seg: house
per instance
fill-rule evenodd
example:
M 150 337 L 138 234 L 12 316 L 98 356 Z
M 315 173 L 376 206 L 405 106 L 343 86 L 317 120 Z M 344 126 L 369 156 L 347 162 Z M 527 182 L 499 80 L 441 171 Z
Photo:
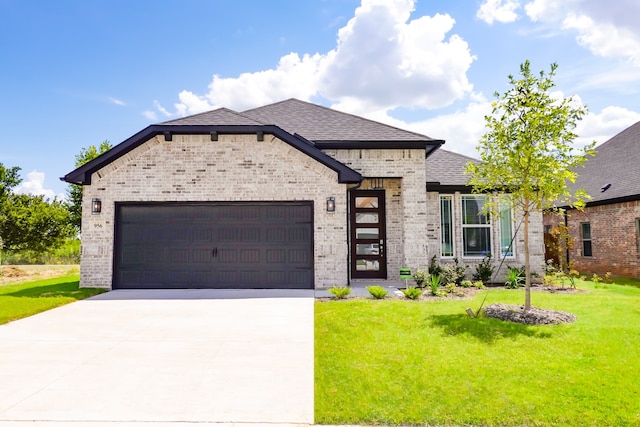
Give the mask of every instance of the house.
M 81 286 L 120 289 L 141 288 L 321 288 L 370 280 L 378 284 L 398 281 L 400 267 L 426 268 L 432 255 L 443 262 L 458 258 L 467 265 L 477 265 L 485 254 L 511 240 L 514 229 L 511 220 L 491 222 L 482 212 L 483 195 L 472 195 L 462 171 L 469 158 L 440 149 L 444 141 L 295 99 L 291 99 L 238 113 L 224 108 L 149 126 L 61 179 L 84 186 L 81 268 Z M 539 240 L 532 258 L 537 266 L 544 265 L 541 216 L 531 225 Z M 522 238 L 517 237 L 515 246 L 505 252 L 508 263 L 522 265 Z
M 609 272 L 617 276 L 640 277 L 640 121 L 610 139 L 596 148 L 597 154 L 588 160 L 578 172 L 576 183 L 572 185 L 572 189 L 584 189 L 591 197 L 583 211 L 566 208 L 566 215 L 548 214 L 544 215 L 545 233 L 547 237 L 553 228 L 559 224 L 567 225 L 573 244 L 567 254 L 575 269 L 582 273 L 595 273 L 603 275 Z

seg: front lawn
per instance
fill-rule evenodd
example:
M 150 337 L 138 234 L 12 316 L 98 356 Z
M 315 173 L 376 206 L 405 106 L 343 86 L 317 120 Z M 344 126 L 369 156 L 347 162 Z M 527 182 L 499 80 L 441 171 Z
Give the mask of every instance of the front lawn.
M 464 311 L 467 306 L 477 310 L 487 294 L 485 305 L 494 303 L 523 304 L 523 290 L 489 290 L 476 295 L 473 300 L 422 302 L 395 300 L 375 301 L 371 300 L 317 301 L 315 308 L 315 422 L 326 424 L 405 424 L 449 426 L 619 426 L 640 425 L 640 288 L 578 282 L 579 294 L 532 292 L 533 306 L 571 312 L 579 317 L 575 323 L 556 326 L 530 326 L 508 323 L 489 318 L 471 319 Z
M 79 288 L 79 274 L 75 273 L 45 280 L 38 280 L 20 284 L 0 286 L 0 324 L 25 317 L 104 292 L 104 290 L 96 289 Z

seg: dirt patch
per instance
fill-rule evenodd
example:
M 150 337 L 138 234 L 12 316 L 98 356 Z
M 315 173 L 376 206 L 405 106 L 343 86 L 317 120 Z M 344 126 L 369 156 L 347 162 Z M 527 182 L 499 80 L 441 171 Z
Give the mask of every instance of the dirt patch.
M 37 280 L 52 278 L 79 272 L 79 267 L 76 265 L 27 265 L 19 266 L 9 265 L 0 267 L 2 273 L 0 276 L 0 285 L 6 285 L 17 284 Z
M 525 311 L 523 306 L 500 304 L 491 304 L 484 309 L 484 313 L 486 317 L 497 318 L 506 321 L 531 325 L 548 325 L 574 322 L 578 318 L 570 313 L 533 307 L 529 310 Z

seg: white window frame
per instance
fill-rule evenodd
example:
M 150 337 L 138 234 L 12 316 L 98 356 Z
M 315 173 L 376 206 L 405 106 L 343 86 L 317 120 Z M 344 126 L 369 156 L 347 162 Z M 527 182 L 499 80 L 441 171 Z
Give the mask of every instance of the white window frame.
M 507 200 L 501 203 L 500 208 L 500 217 L 498 221 L 498 245 L 500 253 L 500 258 L 511 259 L 516 258 L 515 231 L 515 224 L 513 212 L 514 212 L 514 207 L 509 204 Z M 509 219 L 510 229 L 509 240 L 511 243 L 511 254 L 505 254 L 503 251 L 502 239 L 503 235 L 503 230 L 502 230 L 504 215 L 508 213 Z
M 455 198 L 453 194 L 440 194 L 439 197 L 439 202 L 440 246 L 440 258 L 445 259 L 453 259 L 455 256 L 456 245 L 455 244 L 455 228 L 454 205 Z M 451 250 L 451 255 L 444 255 L 444 231 L 442 203 L 443 199 L 449 199 L 450 221 L 450 228 Z
M 462 235 L 462 257 L 466 259 L 475 259 L 482 258 L 487 254 L 481 254 L 465 255 L 465 229 L 487 228 L 489 231 L 489 249 L 488 253 L 493 253 L 492 246 L 494 245 L 493 238 L 493 230 L 491 217 L 488 213 L 483 215 L 487 217 L 486 224 L 465 224 L 465 199 L 475 199 L 482 198 L 486 200 L 489 196 L 485 195 L 471 194 L 463 194 L 460 199 L 461 213 L 461 219 L 460 219 Z

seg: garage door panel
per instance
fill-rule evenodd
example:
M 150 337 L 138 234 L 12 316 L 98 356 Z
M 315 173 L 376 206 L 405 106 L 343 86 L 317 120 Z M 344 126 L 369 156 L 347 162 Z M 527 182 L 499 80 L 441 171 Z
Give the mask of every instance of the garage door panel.
M 261 203 L 153 204 L 149 205 L 117 204 L 114 278 L 114 288 L 297 288 L 306 289 L 313 288 L 313 208 L 310 202 Z

